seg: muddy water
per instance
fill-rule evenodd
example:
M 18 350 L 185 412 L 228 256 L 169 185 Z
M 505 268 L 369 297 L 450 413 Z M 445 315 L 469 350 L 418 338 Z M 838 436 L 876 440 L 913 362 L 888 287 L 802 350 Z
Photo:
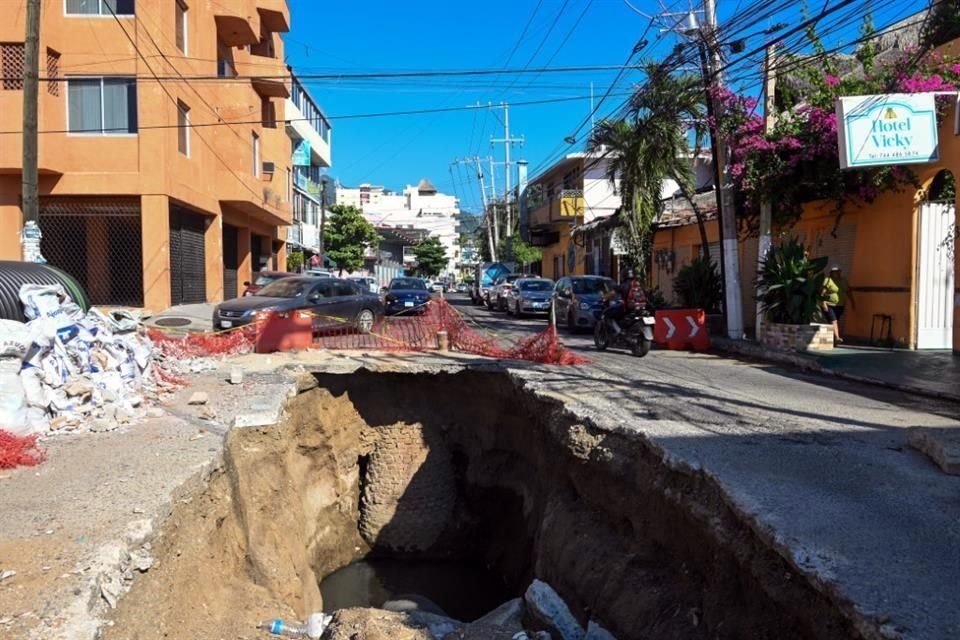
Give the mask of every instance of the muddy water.
M 386 601 L 405 595 L 416 594 L 424 596 L 438 605 L 446 615 L 464 621 L 472 621 L 519 594 L 510 592 L 496 574 L 483 568 L 455 562 L 424 562 L 378 559 L 358 561 L 334 572 L 319 583 L 325 612 L 350 607 L 381 607 Z

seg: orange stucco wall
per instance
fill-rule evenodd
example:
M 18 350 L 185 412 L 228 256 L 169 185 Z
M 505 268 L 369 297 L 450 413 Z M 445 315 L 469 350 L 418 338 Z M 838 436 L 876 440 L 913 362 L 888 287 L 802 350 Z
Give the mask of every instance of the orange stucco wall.
M 285 184 L 290 161 L 290 142 L 282 125 L 271 127 L 261 125 L 261 95 L 249 81 L 208 82 L 180 80 L 181 76 L 216 76 L 218 54 L 231 58 L 239 74 L 286 76 L 280 34 L 271 33 L 275 48 L 275 57 L 253 55 L 244 48 L 224 46 L 221 39 L 247 33 L 260 34 L 262 9 L 282 12 L 289 25 L 289 13 L 284 3 L 271 0 L 198 1 L 189 3 L 186 53 L 179 50 L 175 42 L 175 2 L 137 1 L 135 18 L 65 16 L 63 1 L 42 2 L 41 47 L 41 76 L 46 78 L 46 50 L 59 52 L 59 76 L 69 81 L 71 76 L 137 76 L 138 133 L 131 135 L 89 135 L 62 133 L 67 127 L 67 83 L 60 81 L 55 88 L 41 82 L 39 117 L 39 152 L 41 197 L 75 195 L 140 197 L 143 253 L 144 306 L 156 310 L 170 305 L 168 208 L 171 198 L 212 220 L 205 234 L 207 297 L 212 302 L 223 298 L 222 218 L 234 211 L 241 238 L 253 231 L 277 240 L 292 217 Z M 19 259 L 21 136 L 7 134 L 0 139 L 0 259 Z M 19 129 L 22 118 L 22 90 L 0 90 L 0 113 L 6 129 Z M 0 42 L 23 42 L 25 16 L 21 4 L 0 21 Z M 202 125 L 189 131 L 189 156 L 178 151 L 177 100 L 188 106 L 191 125 Z M 277 169 L 272 175 L 254 175 L 252 135 L 260 136 L 260 162 L 273 161 Z M 218 31 L 216 15 L 229 14 L 237 33 Z M 277 118 L 283 119 L 283 97 L 270 97 Z M 251 278 L 248 260 L 246 274 L 241 269 L 240 282 Z
M 855 304 L 847 308 L 842 328 L 845 335 L 868 340 L 873 327 L 876 338 L 880 336 L 880 320 L 874 316 L 887 315 L 892 317 L 892 337 L 899 345 L 913 347 L 916 343 L 916 321 L 919 206 L 925 190 L 938 172 L 947 168 L 960 177 L 960 141 L 954 132 L 954 114 L 951 106 L 941 119 L 939 137 L 941 162 L 912 166 L 922 188 L 919 192 L 908 186 L 901 192 L 887 191 L 870 204 L 847 203 L 838 221 L 834 201 L 808 202 L 799 221 L 789 228 L 776 230 L 774 238 L 794 236 L 803 240 L 814 257 L 824 256 L 843 267 L 854 294 Z M 674 251 L 676 263 L 672 273 L 654 266 L 653 280 L 671 300 L 673 278 L 680 267 L 694 257 L 701 240 L 695 224 L 679 228 L 659 230 L 655 235 L 654 250 L 667 249 Z M 753 314 L 752 285 L 756 268 L 756 240 L 741 240 L 741 277 L 744 293 L 744 317 L 749 327 Z M 960 352 L 960 287 L 955 295 L 953 338 L 954 351 Z M 711 243 L 718 240 L 716 222 L 708 222 L 708 236 Z M 960 274 L 960 251 L 955 251 L 956 271 Z

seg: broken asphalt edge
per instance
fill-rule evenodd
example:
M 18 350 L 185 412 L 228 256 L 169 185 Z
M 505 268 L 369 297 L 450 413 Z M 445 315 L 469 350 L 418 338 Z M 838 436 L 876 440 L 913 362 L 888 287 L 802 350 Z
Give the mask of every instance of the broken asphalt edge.
M 750 341 L 720 338 L 713 336 L 709 353 L 716 355 L 730 356 L 788 366 L 805 372 L 883 388 L 900 392 L 934 399 L 960 403 L 960 393 L 950 393 L 912 385 L 896 383 L 866 376 L 862 376 L 828 368 L 818 363 L 816 359 L 803 353 L 775 350 Z

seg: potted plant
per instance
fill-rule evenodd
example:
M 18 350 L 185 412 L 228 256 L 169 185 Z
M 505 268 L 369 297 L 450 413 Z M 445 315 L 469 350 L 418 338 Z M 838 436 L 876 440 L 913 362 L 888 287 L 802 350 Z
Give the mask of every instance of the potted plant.
M 762 333 L 762 343 L 772 347 L 790 350 L 825 349 L 832 348 L 832 332 L 829 325 L 815 324 L 823 305 L 823 290 L 827 257 L 811 258 L 803 244 L 795 238 L 791 238 L 771 248 L 762 263 L 757 282 L 761 307 L 765 322 Z
M 722 316 L 720 312 L 723 295 L 722 282 L 716 264 L 709 258 L 697 257 L 690 263 L 680 268 L 674 281 L 673 288 L 682 308 L 702 309 L 705 313 L 708 325 L 712 334 L 718 333 L 722 328 Z

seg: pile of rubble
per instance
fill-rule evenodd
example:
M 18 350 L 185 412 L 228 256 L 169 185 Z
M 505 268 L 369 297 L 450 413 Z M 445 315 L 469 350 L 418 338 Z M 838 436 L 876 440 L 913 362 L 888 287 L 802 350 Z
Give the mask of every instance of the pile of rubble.
M 153 375 L 157 366 L 154 346 L 137 317 L 122 309 L 107 314 L 93 308 L 85 314 L 60 286 L 26 284 L 20 289 L 20 297 L 28 323 L 0 320 L 0 428 L 21 436 L 64 430 L 110 430 L 144 415 L 147 396 L 154 396 L 168 386 L 163 375 Z

